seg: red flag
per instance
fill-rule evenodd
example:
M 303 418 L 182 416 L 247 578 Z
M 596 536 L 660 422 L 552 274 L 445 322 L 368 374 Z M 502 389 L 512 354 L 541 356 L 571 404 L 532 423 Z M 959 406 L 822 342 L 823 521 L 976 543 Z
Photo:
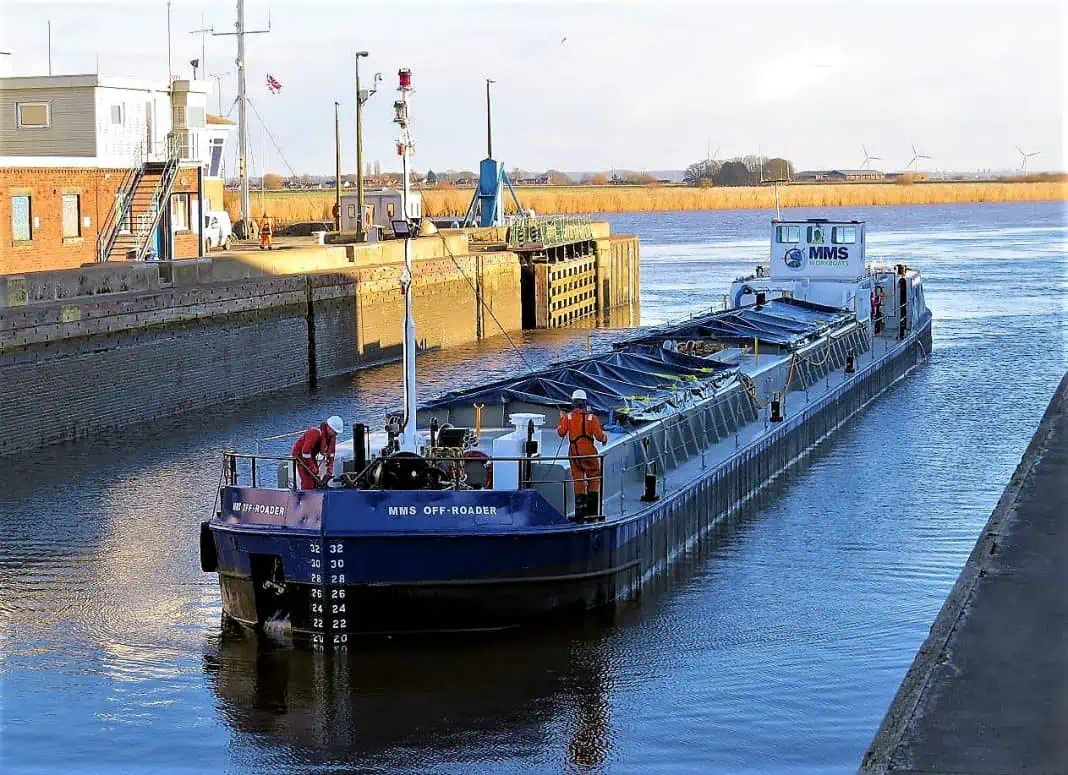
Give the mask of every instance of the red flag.
M 266 84 L 268 89 L 272 94 L 276 94 L 280 92 L 282 88 L 282 84 L 278 81 L 269 73 L 266 76 Z

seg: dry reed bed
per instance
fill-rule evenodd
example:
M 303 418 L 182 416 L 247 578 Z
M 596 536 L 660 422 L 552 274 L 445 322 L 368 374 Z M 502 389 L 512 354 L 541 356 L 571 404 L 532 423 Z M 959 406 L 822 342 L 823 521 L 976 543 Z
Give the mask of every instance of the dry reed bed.
M 774 207 L 774 189 L 769 187 L 698 188 L 643 186 L 578 186 L 518 188 L 520 202 L 540 214 L 566 214 L 623 212 L 735 209 L 770 209 Z M 1068 183 L 1057 181 L 1038 182 L 953 182 L 949 183 L 792 185 L 780 187 L 780 203 L 784 207 L 862 206 L 1060 200 L 1068 199 Z M 265 209 L 274 218 L 283 223 L 330 219 L 334 196 L 333 191 L 291 192 L 252 193 L 252 210 L 257 216 Z M 463 216 L 474 192 L 470 189 L 432 189 L 423 191 L 424 212 L 431 217 Z M 237 192 L 226 191 L 225 205 L 232 218 L 237 219 L 238 201 Z M 507 203 L 508 213 L 514 209 L 509 196 Z

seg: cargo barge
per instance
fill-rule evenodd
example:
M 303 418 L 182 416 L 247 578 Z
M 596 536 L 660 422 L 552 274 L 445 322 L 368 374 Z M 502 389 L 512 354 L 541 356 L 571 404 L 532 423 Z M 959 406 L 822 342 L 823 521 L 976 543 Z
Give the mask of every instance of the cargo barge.
M 650 328 L 602 353 L 553 365 L 540 371 L 442 395 L 415 409 L 414 358 L 406 361 L 405 410 L 390 417 L 383 433 L 353 424 L 353 440 L 339 447 L 345 470 L 320 490 L 295 490 L 294 460 L 226 452 L 215 516 L 201 526 L 201 568 L 218 573 L 225 615 L 252 628 L 283 619 L 294 637 L 322 648 L 344 647 L 353 636 L 510 628 L 537 622 L 551 615 L 629 600 L 684 551 L 931 354 L 931 314 L 925 303 L 920 272 L 904 264 L 867 264 L 863 221 L 773 220 L 770 262 L 734 283 L 721 308 L 675 324 Z M 579 388 L 605 424 L 607 442 L 597 449 L 602 484 L 592 503 L 576 497 L 566 453 L 551 427 Z

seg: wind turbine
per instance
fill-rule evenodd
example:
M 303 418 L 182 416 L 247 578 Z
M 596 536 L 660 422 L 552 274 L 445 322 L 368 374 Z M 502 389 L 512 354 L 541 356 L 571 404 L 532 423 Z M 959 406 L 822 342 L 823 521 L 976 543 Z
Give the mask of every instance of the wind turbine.
M 913 152 L 913 156 L 906 166 L 906 169 L 910 169 L 919 159 L 926 159 L 930 160 L 932 157 L 928 155 L 920 154 L 916 148 L 914 143 L 912 143 L 911 146 Z M 918 171 L 918 164 L 917 169 Z
M 875 156 L 871 155 L 867 152 L 866 148 L 862 143 L 862 149 L 864 157 L 861 167 L 864 169 L 871 169 L 871 165 L 870 162 L 874 160 L 882 160 L 882 157 Z
M 1026 174 L 1028 161 L 1032 157 L 1039 155 L 1041 151 L 1029 152 L 1031 153 L 1025 152 L 1017 144 L 1016 148 L 1021 157 L 1021 165 L 1020 169 L 1021 173 Z

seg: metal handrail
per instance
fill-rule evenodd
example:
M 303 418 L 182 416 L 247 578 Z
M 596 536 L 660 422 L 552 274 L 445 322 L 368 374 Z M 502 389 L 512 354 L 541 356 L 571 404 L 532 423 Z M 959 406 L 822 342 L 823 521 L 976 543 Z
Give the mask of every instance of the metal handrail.
M 137 233 L 135 245 L 136 252 L 135 256 L 136 260 L 142 260 L 151 240 L 151 234 L 159 220 L 169 196 L 171 188 L 176 177 L 179 163 L 179 156 L 170 142 L 170 135 L 168 135 L 168 152 L 166 164 L 154 193 L 150 210 L 139 219 L 139 229 Z M 141 224 L 148 224 L 147 228 L 142 228 Z
M 291 468 L 290 489 L 296 489 L 297 475 L 297 459 L 291 456 L 269 455 L 223 451 L 222 482 L 227 486 L 238 486 L 239 476 L 237 470 L 237 460 L 250 460 L 251 486 L 258 487 L 258 461 L 265 460 L 289 463 Z M 550 457 L 532 456 L 510 456 L 477 458 L 469 457 L 432 456 L 421 458 L 432 464 L 441 462 L 452 464 L 470 462 L 492 463 L 497 462 L 557 462 L 561 463 L 581 459 L 598 459 L 602 473 L 598 476 L 586 477 L 587 481 L 603 483 L 603 453 L 598 454 L 566 456 L 555 455 Z M 528 477 L 520 477 L 520 489 L 530 489 L 533 484 L 561 484 L 562 491 L 565 516 L 568 510 L 567 484 L 572 480 L 567 479 L 555 480 L 536 480 Z M 598 512 L 603 504 L 603 497 L 598 489 Z
M 290 481 L 291 485 L 289 489 L 296 489 L 297 473 L 297 459 L 291 456 L 277 456 L 223 451 L 223 481 L 228 486 L 238 486 L 237 460 L 249 460 L 251 464 L 251 487 L 258 487 L 258 460 L 270 460 L 290 463 L 291 473 Z
M 508 219 L 507 243 L 509 247 L 518 247 L 528 245 L 536 245 L 544 247 L 551 247 L 590 240 L 592 236 L 591 216 L 587 215 L 547 216 L 530 216 L 518 215 Z
M 116 200 L 98 231 L 97 242 L 97 260 L 101 263 L 106 262 L 116 239 L 120 228 L 132 206 L 133 197 L 144 171 L 145 149 L 143 140 L 137 146 L 123 179 L 117 188 Z

